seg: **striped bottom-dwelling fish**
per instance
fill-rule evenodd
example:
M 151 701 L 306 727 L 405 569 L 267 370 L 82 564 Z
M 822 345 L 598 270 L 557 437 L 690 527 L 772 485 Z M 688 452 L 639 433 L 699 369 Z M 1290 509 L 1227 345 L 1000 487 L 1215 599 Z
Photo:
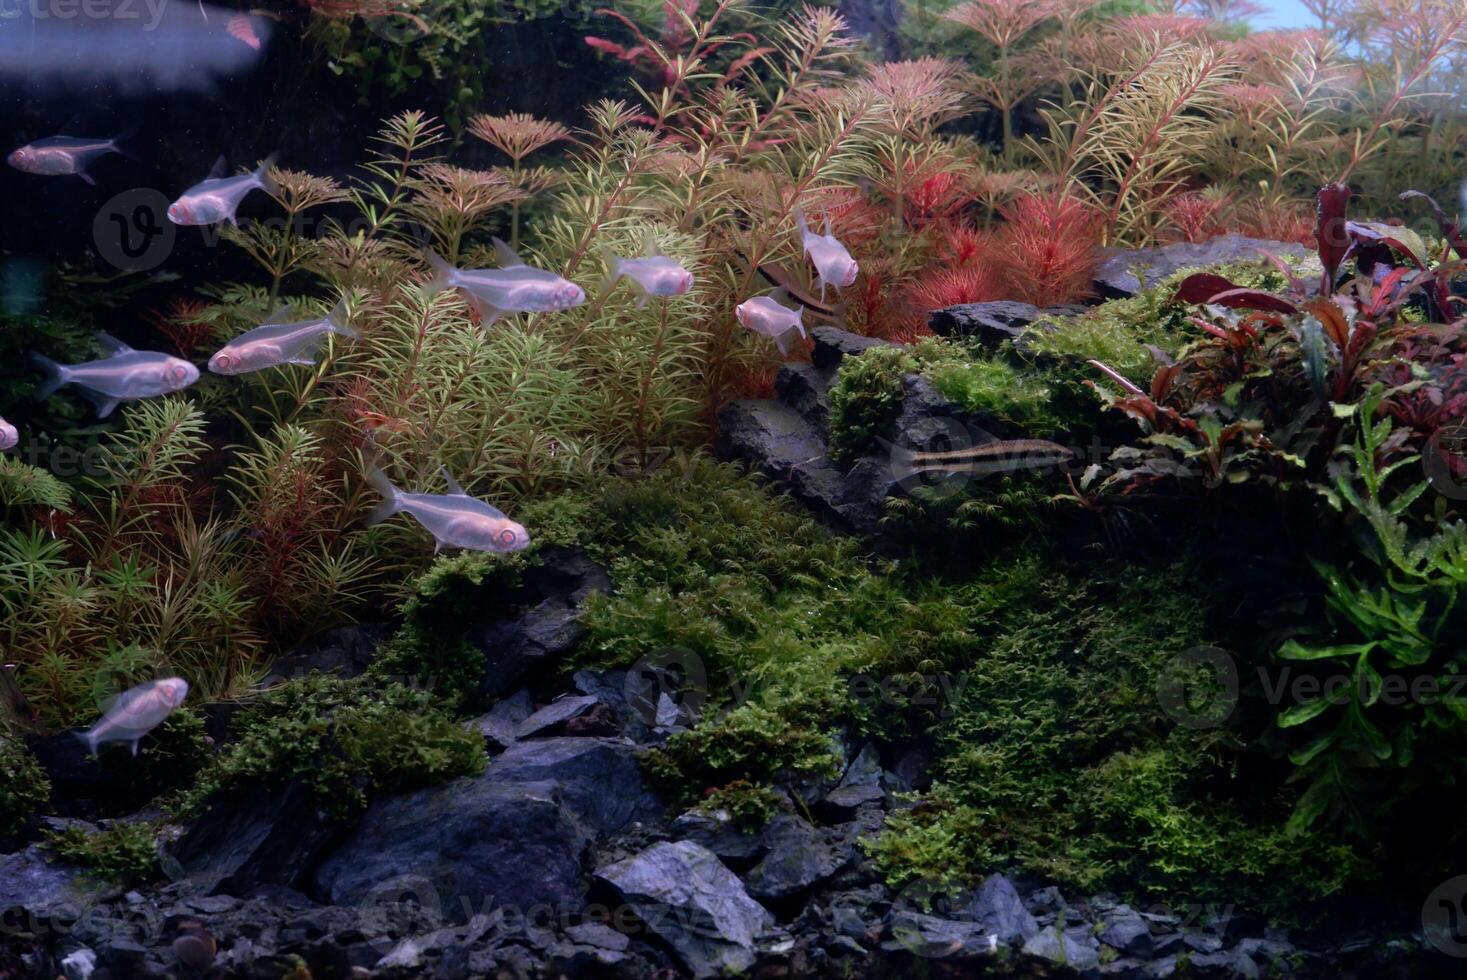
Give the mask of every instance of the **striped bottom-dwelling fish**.
M 970 448 L 928 452 L 915 452 L 881 439 L 881 443 L 891 452 L 894 473 L 901 479 L 921 473 L 937 473 L 986 475 L 1062 465 L 1073 457 L 1072 451 L 1066 447 L 1046 440 L 1032 439 L 992 440 Z

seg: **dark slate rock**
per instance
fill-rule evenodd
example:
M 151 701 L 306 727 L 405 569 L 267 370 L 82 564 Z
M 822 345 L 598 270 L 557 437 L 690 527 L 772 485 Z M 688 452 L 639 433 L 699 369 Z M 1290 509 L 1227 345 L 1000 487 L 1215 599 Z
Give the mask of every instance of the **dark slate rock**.
M 906 951 L 924 959 L 972 959 L 993 956 L 997 948 L 995 939 L 975 922 L 957 921 L 919 913 L 902 911 L 894 913 L 887 928 L 887 938 L 880 947 L 887 952 Z
M 1085 311 L 1089 307 L 1071 304 L 1039 308 L 1027 303 L 1012 301 L 994 301 L 956 306 L 933 311 L 929 316 L 929 326 L 934 332 L 947 337 L 968 337 L 976 340 L 985 348 L 996 349 L 1005 343 L 1010 343 L 1022 351 L 1028 342 L 1030 325 L 1043 318 L 1059 318 L 1075 316 Z
M 365 672 L 375 658 L 379 649 L 390 637 L 392 628 L 385 624 L 355 624 L 328 630 L 302 643 L 291 653 L 274 662 L 265 680 L 267 686 L 302 677 L 313 672 L 333 674 L 343 678 L 355 677 Z
M 541 563 L 522 572 L 521 585 L 496 600 L 514 611 L 512 615 L 491 620 L 470 631 L 470 638 L 486 655 L 486 670 L 478 692 L 485 701 L 492 701 L 514 691 L 524 683 L 543 677 L 577 644 L 585 631 L 579 622 L 580 608 L 591 594 L 610 591 L 612 585 L 606 571 L 577 549 L 550 545 L 539 552 Z
M 1258 965 L 1249 957 L 1236 949 L 1231 951 L 1217 951 L 1193 954 L 1188 959 L 1189 976 L 1195 975 L 1200 978 L 1216 978 L 1216 980 L 1255 980 L 1262 975 Z
M 661 815 L 661 804 L 642 782 L 635 746 L 623 739 L 556 737 L 516 743 L 490 763 L 484 778 L 501 783 L 552 781 L 559 786 L 561 799 L 568 808 L 597 833 L 607 834 L 619 831 L 635 821 L 648 822 Z
M 299 782 L 292 782 L 280 791 L 217 799 L 202 816 L 195 820 L 169 851 L 188 874 L 216 881 L 213 890 L 240 896 L 265 883 L 297 888 L 307 882 L 315 862 L 338 839 L 341 830 L 319 811 L 309 789 Z
M 476 913 L 505 906 L 522 910 L 543 905 L 559 910 L 580 908 L 585 891 L 581 867 L 591 841 L 588 831 L 563 804 L 558 786 L 549 782 L 502 783 L 487 774 L 373 802 L 350 838 L 324 861 L 314 877 L 319 891 L 335 904 L 357 904 L 387 892 L 411 891 L 422 903 L 422 891 L 443 910 L 473 909 Z
M 874 745 L 867 744 L 846 769 L 839 784 L 827 794 L 823 802 L 825 807 L 844 813 L 852 812 L 863 804 L 884 798 L 885 791 L 882 785 L 882 771 L 879 755 Z
M 138 757 L 133 756 L 125 742 L 100 745 L 98 755 L 93 757 L 74 731 L 64 731 L 53 735 L 30 739 L 27 743 L 51 783 L 51 797 L 47 809 L 54 815 L 89 819 L 118 816 L 136 811 L 165 789 L 186 783 L 194 773 L 180 766 L 160 767 L 152 756 L 156 736 L 150 733 L 142 738 Z
M 1103 298 L 1123 298 L 1131 295 L 1182 269 L 1203 267 L 1232 262 L 1264 260 L 1263 251 L 1282 257 L 1305 257 L 1310 252 L 1299 244 L 1251 238 L 1231 233 L 1200 243 L 1181 243 L 1136 250 L 1105 250 L 1095 276 L 1095 286 Z
M 1100 941 L 1127 955 L 1146 958 L 1151 955 L 1154 945 L 1148 924 L 1136 914 L 1116 918 L 1099 936 Z
M 46 932 L 52 923 L 65 932 L 73 922 L 89 915 L 99 903 L 112 900 L 121 894 L 122 889 L 95 878 L 81 869 L 49 860 L 48 854 L 36 844 L 15 853 L 0 857 L 0 923 L 10 932 Z
M 554 701 L 535 712 L 516 727 L 515 739 L 523 739 L 554 734 L 564 729 L 566 723 L 584 714 L 600 703 L 599 698 L 589 695 L 563 697 Z
M 837 377 L 836 370 L 819 368 L 812 364 L 798 362 L 784 364 L 779 368 L 775 381 L 775 389 L 780 401 L 795 411 L 821 434 L 828 434 L 830 410 L 828 394 Z
M 1092 970 L 1099 966 L 1099 945 L 1088 926 L 1081 925 L 1062 930 L 1057 926 L 1052 926 L 1038 932 L 1023 945 L 1023 954 L 1078 971 Z
M 743 877 L 749 893 L 761 901 L 776 902 L 801 895 L 818 883 L 834 875 L 846 862 L 848 856 L 831 843 L 822 832 L 801 818 L 793 815 L 780 815 L 771 820 L 762 834 L 767 854 Z
M 890 342 L 875 338 L 860 336 L 832 326 L 816 326 L 811 331 L 811 336 L 814 342 L 812 353 L 812 363 L 817 369 L 837 369 L 845 356 L 855 356 L 875 347 L 893 346 Z
M 825 442 L 820 432 L 792 408 L 773 400 L 739 400 L 729 404 L 720 412 L 717 451 L 722 458 L 740 460 L 785 488 L 797 500 L 809 507 L 823 519 L 844 529 L 863 530 L 874 523 L 864 499 L 853 499 L 846 482 L 846 476 L 829 461 Z
M 484 736 L 487 748 L 492 752 L 502 751 L 514 742 L 520 725 L 534 713 L 533 705 L 528 689 L 521 689 L 513 695 L 495 703 L 484 715 L 465 723 L 467 727 L 477 731 Z
M 695 809 L 687 811 L 672 822 L 669 832 L 673 838 L 689 840 L 706 848 L 722 860 L 736 866 L 759 857 L 767 849 L 763 833 L 739 826 L 726 810 L 707 812 Z
M 696 979 L 750 971 L 755 966 L 757 937 L 774 925 L 771 914 L 747 894 L 737 877 L 708 850 L 690 841 L 657 843 L 632 857 L 597 870 L 596 877 L 611 886 L 654 933 L 669 944 Z
M 1038 924 L 1027 909 L 1011 881 L 1002 874 L 993 874 L 974 891 L 971 901 L 961 910 L 962 917 L 976 922 L 988 933 L 996 936 L 998 942 L 1005 945 L 1027 941 L 1039 932 Z

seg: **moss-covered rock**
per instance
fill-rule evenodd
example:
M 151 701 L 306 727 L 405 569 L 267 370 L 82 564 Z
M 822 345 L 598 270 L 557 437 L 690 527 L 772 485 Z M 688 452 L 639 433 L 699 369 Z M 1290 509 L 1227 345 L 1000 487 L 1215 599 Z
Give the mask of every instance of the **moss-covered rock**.
M 49 798 L 51 786 L 46 774 L 32 753 L 19 741 L 0 734 L 0 844 L 19 837 Z
M 102 879 L 124 885 L 129 885 L 147 878 L 157 870 L 156 826 L 148 822 L 126 822 L 118 821 L 99 831 L 75 823 L 45 834 L 45 847 L 60 859 L 87 869 Z

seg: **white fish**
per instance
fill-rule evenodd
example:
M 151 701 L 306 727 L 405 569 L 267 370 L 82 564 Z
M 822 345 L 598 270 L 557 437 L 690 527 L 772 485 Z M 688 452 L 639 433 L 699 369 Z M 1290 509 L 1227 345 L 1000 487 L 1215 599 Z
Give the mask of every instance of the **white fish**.
M 244 197 L 254 189 L 263 189 L 272 194 L 276 192 L 275 183 L 268 173 L 275 163 L 276 157 L 273 153 L 251 173 L 232 177 L 224 177 L 225 165 L 222 157 L 217 161 L 208 178 L 188 190 L 169 206 L 167 215 L 174 224 L 187 226 L 216 224 L 224 220 L 237 225 L 236 212 Z
M 31 354 L 32 360 L 48 374 L 48 378 L 35 390 L 36 401 L 45 400 L 64 384 L 75 384 L 97 405 L 99 417 L 107 417 L 123 401 L 153 397 L 184 389 L 199 379 L 199 369 L 188 361 L 159 352 L 139 351 L 106 334 L 99 334 L 99 340 L 113 355 L 106 358 L 73 365 L 63 365 L 37 354 Z
M 55 136 L 36 141 L 11 152 L 6 161 L 15 169 L 31 174 L 45 176 L 59 176 L 76 175 L 91 185 L 96 183 L 87 169 L 98 159 L 110 153 L 120 153 L 117 139 L 93 139 L 64 136 Z
M 495 237 L 494 243 L 502 263 L 502 268 L 464 270 L 453 267 L 430 249 L 424 255 L 436 274 L 426 286 L 430 294 L 449 288 L 461 289 L 486 326 L 508 313 L 527 312 L 552 312 L 580 306 L 587 298 L 581 287 L 551 272 L 529 266 L 504 242 Z
M 289 306 L 283 306 L 259 326 L 243 333 L 229 342 L 211 357 L 208 363 L 209 370 L 220 375 L 237 375 L 286 364 L 313 365 L 315 355 L 329 332 L 357 340 L 361 335 L 345 324 L 346 304 L 343 298 L 326 317 L 310 321 L 288 322 Z
M 639 292 L 638 309 L 645 308 L 649 296 L 668 297 L 686 294 L 692 289 L 694 282 L 693 274 L 671 258 L 659 253 L 653 235 L 648 231 L 645 241 L 644 256 L 635 258 L 621 258 L 603 250 L 603 257 L 608 269 L 602 285 L 602 293 L 609 292 L 622 277 L 628 278 Z
M 407 493 L 396 488 L 378 468 L 369 465 L 366 475 L 368 482 L 386 498 L 368 515 L 367 524 L 376 524 L 399 512 L 410 514 L 435 537 L 435 554 L 445 546 L 481 551 L 512 552 L 521 550 L 529 545 L 530 539 L 526 529 L 492 506 L 467 495 L 446 469 L 442 470 L 450 492 L 445 494 Z
M 788 335 L 797 330 L 802 338 L 807 336 L 803 322 L 804 306 L 789 308 L 780 304 L 779 299 L 788 299 L 788 293 L 781 287 L 771 295 L 754 297 L 738 305 L 735 311 L 738 322 L 747 329 L 773 339 L 782 355 L 788 353 Z
M 0 452 L 14 448 L 19 443 L 19 433 L 15 426 L 4 419 L 0 417 Z
M 825 215 L 825 234 L 814 234 L 809 228 L 803 212 L 797 208 L 795 215 L 797 228 L 800 233 L 805 254 L 810 257 L 817 270 L 817 283 L 820 287 L 822 302 L 825 297 L 826 285 L 832 285 L 839 289 L 853 284 L 859 272 L 858 265 L 844 245 L 833 236 L 829 215 Z
M 170 677 L 147 682 L 121 693 L 108 704 L 101 719 L 85 733 L 78 733 L 78 737 L 88 746 L 91 755 L 95 755 L 99 745 L 110 742 L 131 742 L 132 755 L 137 756 L 139 740 L 163 722 L 187 697 L 189 686 L 182 678 Z

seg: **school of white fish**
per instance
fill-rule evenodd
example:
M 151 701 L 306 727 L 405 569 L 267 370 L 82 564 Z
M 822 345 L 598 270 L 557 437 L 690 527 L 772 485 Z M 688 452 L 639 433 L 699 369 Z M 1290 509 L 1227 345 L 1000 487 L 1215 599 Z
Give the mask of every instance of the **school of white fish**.
M 46 376 L 34 393 L 37 400 L 46 400 L 64 385 L 72 385 L 96 405 L 98 418 L 110 415 L 121 403 L 181 391 L 198 381 L 201 372 L 192 362 L 160 352 L 136 350 L 107 334 L 97 335 L 107 357 L 66 366 L 36 353 L 30 357 Z M 424 287 L 429 293 L 457 289 L 487 328 L 503 316 L 521 313 L 551 313 L 578 307 L 587 300 L 584 288 L 554 273 L 528 264 L 504 242 L 494 239 L 500 266 L 492 269 L 459 269 L 428 248 L 423 255 L 433 274 Z M 444 468 L 448 494 L 414 493 L 399 489 L 373 464 L 365 477 L 384 499 L 366 518 L 372 525 L 399 513 L 411 515 L 435 540 L 435 554 L 444 547 L 504 553 L 522 550 L 531 543 L 526 529 L 489 504 L 467 494 Z M 229 377 L 289 365 L 312 366 L 329 333 L 354 341 L 361 335 L 348 324 L 348 306 L 344 296 L 325 317 L 294 321 L 287 306 L 225 344 L 206 363 L 211 372 Z M 92 729 L 80 735 L 93 755 L 106 742 L 128 742 L 136 756 L 139 741 L 185 700 L 189 685 L 181 678 L 162 678 L 135 687 L 114 698 Z M 276 195 L 273 154 L 247 175 L 228 176 L 222 156 L 206 178 L 182 193 L 166 210 L 169 220 L 179 226 L 238 225 L 238 208 L 254 189 Z M 124 153 L 125 137 L 93 138 L 56 135 L 13 150 L 6 159 L 12 168 L 41 177 L 74 177 L 95 185 L 90 168 L 107 154 Z M 625 257 L 603 252 L 606 269 L 600 291 L 604 298 L 624 279 L 633 287 L 640 310 L 653 298 L 665 301 L 692 291 L 694 274 L 660 251 L 649 230 L 642 255 Z M 753 296 L 736 306 L 735 318 L 743 328 L 771 339 L 784 356 L 794 333 L 805 338 L 804 310 L 782 287 L 771 294 Z M 811 232 L 801 211 L 794 216 L 804 253 L 815 267 L 823 301 L 828 285 L 838 290 L 855 283 L 858 265 L 832 233 L 828 214 L 823 235 Z M 0 418 L 0 452 L 16 447 L 21 439 L 15 426 Z

